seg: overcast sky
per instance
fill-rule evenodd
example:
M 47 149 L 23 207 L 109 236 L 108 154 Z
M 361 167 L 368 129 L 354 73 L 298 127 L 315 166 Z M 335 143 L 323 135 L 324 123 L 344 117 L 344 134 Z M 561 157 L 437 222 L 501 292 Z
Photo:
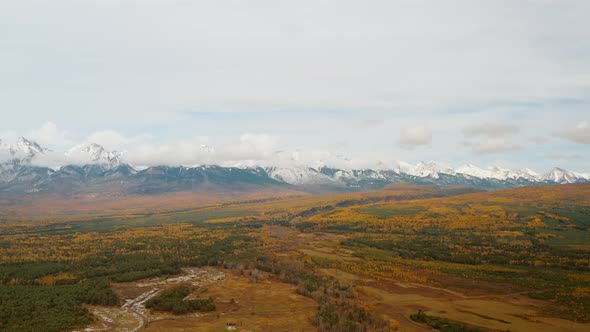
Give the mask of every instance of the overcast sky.
M 310 1 L 84 0 L 1 0 L 0 5 L 0 137 L 7 141 L 26 135 L 59 152 L 75 144 L 92 141 L 126 152 L 126 159 L 137 164 L 181 163 L 186 164 L 204 162 L 202 143 L 216 148 L 215 161 L 273 158 L 278 151 L 305 161 L 320 160 L 337 163 L 345 159 L 356 166 L 370 166 L 380 162 L 434 160 L 456 166 L 469 162 L 484 166 L 495 164 L 511 167 L 529 167 L 540 172 L 557 165 L 580 173 L 590 171 L 590 1 L 392 1 Z

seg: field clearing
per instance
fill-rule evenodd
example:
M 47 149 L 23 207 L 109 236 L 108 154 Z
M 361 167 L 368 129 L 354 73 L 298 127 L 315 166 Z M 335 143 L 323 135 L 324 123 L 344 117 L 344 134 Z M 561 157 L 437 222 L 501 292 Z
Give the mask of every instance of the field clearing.
M 253 283 L 248 277 L 240 275 L 235 271 L 218 268 L 186 268 L 181 275 L 164 278 L 154 278 L 141 280 L 134 282 L 113 284 L 113 288 L 124 304 L 120 307 L 86 306 L 95 317 L 95 323 L 74 331 L 114 331 L 123 332 L 146 331 L 227 331 L 227 323 L 234 324 L 241 330 L 248 331 L 315 331 L 308 318 L 318 305 L 314 300 L 297 294 L 294 285 L 283 283 L 262 272 L 263 279 Z M 156 296 L 164 290 L 182 284 L 191 285 L 194 289 L 187 299 L 213 297 L 216 307 L 215 311 L 202 313 L 198 312 L 181 315 L 149 310 L 144 305 L 147 300 Z
M 542 312 L 547 303 L 543 301 L 534 300 L 517 294 L 478 296 L 468 296 L 452 291 L 427 285 L 401 283 L 389 284 L 383 281 L 375 281 L 364 277 L 334 269 L 321 269 L 322 272 L 344 282 L 353 282 L 358 285 L 365 284 L 358 287 L 361 301 L 375 308 L 375 312 L 389 319 L 394 319 L 400 322 L 400 331 L 428 331 L 432 329 L 417 326 L 408 316 L 420 310 L 424 310 L 427 314 L 446 318 L 473 326 L 501 331 L 538 331 L 543 332 L 566 331 L 590 331 L 590 324 L 577 323 L 567 320 L 545 316 Z
M 145 331 L 149 332 L 172 331 L 226 331 L 226 323 L 236 324 L 239 330 L 250 331 L 315 331 L 316 329 L 309 321 L 308 316 L 313 313 L 317 305 L 312 299 L 296 294 L 294 285 L 282 283 L 267 276 L 261 281 L 254 283 L 249 281 L 247 277 L 234 275 L 229 271 L 224 279 L 207 286 L 207 291 L 199 296 L 212 296 L 218 308 L 215 312 L 203 314 L 200 318 L 193 315 L 177 316 L 168 315 L 165 319 L 153 321 L 148 324 Z M 231 304 L 233 298 L 236 304 Z
M 83 195 L 65 198 L 51 195 L 32 196 L 13 200 L 0 196 L 0 222 L 21 222 L 26 221 L 37 225 L 85 220 L 90 221 L 99 218 L 106 218 L 121 219 L 171 213 L 177 214 L 179 212 L 236 205 L 260 204 L 266 201 L 287 200 L 300 199 L 310 195 L 302 192 L 285 190 L 279 191 L 268 190 L 254 193 L 210 192 L 182 192 L 152 195 L 105 196 Z
M 318 271 L 342 282 L 356 285 L 361 303 L 375 308 L 375 313 L 387 319 L 392 319 L 400 322 L 400 331 L 427 331 L 432 330 L 411 320 L 409 316 L 422 309 L 426 314 L 445 318 L 471 326 L 500 331 L 539 331 L 543 332 L 558 331 L 590 331 L 590 323 L 578 323 L 556 317 L 548 317 L 545 310 L 552 304 L 548 302 L 529 298 L 520 293 L 514 293 L 509 288 L 503 289 L 500 284 L 490 284 L 489 290 L 474 291 L 473 289 L 465 289 L 466 293 L 456 288 L 449 289 L 447 284 L 461 282 L 460 278 L 452 278 L 446 275 L 445 286 L 436 287 L 432 285 L 413 282 L 396 282 L 344 271 L 338 268 L 323 268 Z M 328 247 L 319 246 L 317 250 L 303 249 L 298 250 L 312 257 L 322 257 L 338 262 L 346 262 L 346 254 Z M 579 278 L 587 278 L 587 274 L 581 274 Z M 505 267 L 504 271 L 513 272 L 513 270 Z

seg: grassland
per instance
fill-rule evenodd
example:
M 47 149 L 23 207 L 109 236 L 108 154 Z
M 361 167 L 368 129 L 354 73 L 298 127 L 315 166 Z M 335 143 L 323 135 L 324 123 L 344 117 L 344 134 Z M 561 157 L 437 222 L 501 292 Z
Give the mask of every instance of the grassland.
M 210 314 L 196 316 L 183 316 L 157 320 L 147 326 L 146 331 L 224 331 L 228 323 L 233 323 L 242 330 L 261 331 L 312 331 L 316 330 L 309 319 L 316 309 L 317 305 L 314 300 L 297 294 L 293 285 L 283 283 L 264 273 L 262 279 L 254 283 L 246 276 L 238 275 L 226 270 L 226 277 L 222 280 L 208 285 L 199 296 L 209 296 L 216 299 L 217 310 Z
M 211 266 L 225 270 L 228 277 L 207 287 L 207 291 L 190 287 L 191 296 L 211 297 L 217 308 L 213 314 L 163 316 L 140 327 L 148 331 L 181 330 L 191 327 L 203 331 L 224 329 L 229 311 L 249 330 L 295 330 L 280 308 L 288 307 L 304 330 L 339 331 L 392 331 L 401 325 L 402 331 L 427 331 L 427 324 L 446 324 L 452 328 L 522 331 L 588 330 L 590 326 L 590 188 L 589 184 L 523 188 L 490 192 L 474 192 L 470 189 L 396 185 L 375 192 L 313 196 L 300 193 L 261 193 L 244 196 L 203 197 L 191 193 L 152 197 L 97 198 L 96 207 L 88 197 L 64 203 L 54 197 L 12 206 L 0 215 L 0 331 L 33 331 L 36 327 L 18 325 L 33 311 L 39 326 L 46 326 L 48 331 L 65 331 L 85 326 L 102 313 L 112 313 L 128 324 L 133 318 L 120 309 L 127 300 L 142 294 L 126 294 L 118 284 L 140 291 L 151 278 L 174 278 L 188 267 Z

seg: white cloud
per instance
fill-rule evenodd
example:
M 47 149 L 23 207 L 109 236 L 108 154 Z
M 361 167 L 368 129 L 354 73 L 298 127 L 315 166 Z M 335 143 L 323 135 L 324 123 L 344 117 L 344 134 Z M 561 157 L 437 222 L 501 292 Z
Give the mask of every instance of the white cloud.
M 481 155 L 484 154 L 493 154 L 523 149 L 520 145 L 514 143 L 508 142 L 504 139 L 500 138 L 490 138 L 482 142 L 474 143 L 466 143 L 470 146 L 473 153 Z
M 253 148 L 237 138 L 242 133 L 263 133 L 280 137 L 281 149 L 312 151 L 347 152 L 359 159 L 397 158 L 412 161 L 446 158 L 450 161 L 481 158 L 457 149 L 463 136 L 460 130 L 473 124 L 506 123 L 519 127 L 523 144 L 532 144 L 527 137 L 556 131 L 567 121 L 579 121 L 587 117 L 590 80 L 590 22 L 590 1 L 455 1 L 451 4 L 433 1 L 371 1 L 370 5 L 353 0 L 331 1 L 284 1 L 214 2 L 175 0 L 125 1 L 115 0 L 75 1 L 63 0 L 41 1 L 0 0 L 0 96 L 3 128 L 10 128 L 25 136 L 36 119 L 50 119 L 69 132 L 67 138 L 80 142 L 95 130 L 116 128 L 123 137 L 107 132 L 93 133 L 89 139 L 100 141 L 110 149 L 135 151 L 141 147 L 144 162 L 171 161 L 176 150 L 180 161 L 196 160 L 192 144 L 204 144 L 195 134 L 212 137 L 217 154 L 233 155 L 219 146 L 231 146 L 242 155 L 265 158 L 271 148 Z M 398 148 L 398 133 L 416 123 L 427 123 L 436 136 L 436 149 L 408 149 L 425 141 L 416 136 Z M 482 129 L 486 133 L 469 136 L 481 140 L 504 137 L 512 132 Z M 138 128 L 145 128 L 155 138 L 130 141 Z M 561 137 L 580 143 L 585 137 L 563 132 Z M 559 149 L 556 139 L 543 145 L 544 149 Z M 535 156 L 533 152 L 514 163 L 530 162 Z M 584 149 L 584 145 L 569 144 L 568 149 Z M 185 136 L 184 144 L 169 141 Z M 547 163 L 536 154 L 535 162 Z M 50 130 L 40 136 L 52 138 Z
M 132 164 L 140 166 L 171 165 L 175 166 L 179 165 L 190 166 L 201 164 L 217 163 L 216 157 L 217 151 L 213 152 L 209 152 L 203 148 L 203 140 L 199 138 L 189 140 L 184 140 L 168 143 L 146 143 L 136 144 L 132 149 L 131 146 L 123 156 L 123 160 Z
M 36 141 L 42 145 L 59 145 L 70 144 L 71 142 L 67 137 L 67 131 L 59 129 L 55 123 L 49 121 L 44 123 L 41 127 L 28 133 L 26 136 Z
M 150 139 L 152 136 L 145 134 L 134 136 L 126 136 L 116 131 L 112 130 L 103 130 L 95 132 L 86 138 L 86 143 L 96 143 L 101 145 L 108 149 L 113 150 L 118 150 L 123 151 L 127 148 L 131 148 L 135 145 L 140 144 Z
M 253 161 L 259 164 L 272 158 L 277 147 L 279 137 L 270 135 L 246 133 L 240 136 L 237 142 L 232 142 L 212 147 L 207 137 L 196 137 L 169 142 L 155 142 L 147 135 L 128 137 L 111 129 L 94 133 L 87 138 L 88 143 L 92 142 L 100 144 L 109 150 L 116 149 L 123 152 L 122 160 L 137 166 L 172 165 L 181 165 L 190 166 L 206 164 L 214 164 L 231 165 L 246 161 Z
M 392 168 L 395 164 L 392 158 L 376 159 L 354 158 L 340 154 L 314 148 L 299 148 L 286 149 L 281 145 L 279 136 L 260 133 L 246 133 L 234 138 L 223 144 L 217 144 L 211 143 L 208 137 L 197 137 L 164 143 L 151 141 L 147 135 L 142 135 L 135 137 L 127 137 L 115 131 L 110 130 L 98 132 L 90 136 L 86 141 L 112 147 L 116 146 L 118 150 L 123 151 L 122 161 L 137 166 L 148 166 L 165 165 L 176 166 L 180 165 L 187 166 L 214 164 L 225 166 L 291 166 L 295 165 L 306 166 L 325 166 L 349 169 L 356 168 Z M 87 160 L 86 156 L 72 154 L 67 156 L 67 160 L 60 159 L 59 163 L 79 163 Z M 57 164 L 56 159 L 52 164 Z
M 14 130 L 4 129 L 0 129 L 0 147 L 5 145 L 9 145 L 16 141 L 19 136 L 18 132 Z
M 197 112 L 282 110 L 286 108 L 387 110 L 398 109 L 420 111 L 461 103 L 562 98 L 582 99 L 587 97 L 589 63 L 585 59 L 590 47 L 589 38 L 590 25 L 585 14 L 590 8 L 588 1 L 548 2 L 456 2 L 452 5 L 419 1 L 374 1 L 368 6 L 357 1 L 260 1 L 227 4 L 216 2 L 161 0 L 144 2 L 111 0 L 76 2 L 62 0 L 36 1 L 36 10 L 18 0 L 4 0 L 0 5 L 5 33 L 0 51 L 0 86 L 7 92 L 0 102 L 0 109 L 16 109 L 15 118 L 39 113 L 48 103 L 66 118 L 83 110 L 92 120 L 109 121 L 113 118 L 137 121 L 137 115 L 149 110 L 164 118 L 168 110 Z M 57 74 L 67 79 L 54 81 Z
M 279 141 L 279 137 L 265 134 L 255 134 L 250 133 L 244 134 L 240 137 L 240 142 L 239 149 L 249 151 L 255 151 L 264 155 L 274 152 L 277 147 Z
M 417 127 L 412 127 L 404 129 L 399 140 L 400 145 L 403 147 L 411 147 L 423 145 L 427 145 L 431 144 L 432 140 L 432 133 L 430 129 L 424 126 L 415 126 Z
M 514 124 L 492 122 L 492 123 L 472 125 L 467 126 L 462 129 L 463 136 L 470 138 L 475 138 L 480 137 L 481 141 L 464 141 L 463 144 L 470 147 L 472 154 L 480 155 L 494 154 L 523 149 L 521 145 L 509 141 L 504 137 L 514 135 L 520 132 L 520 128 Z
M 584 157 L 584 156 L 577 154 L 569 154 L 571 155 L 565 154 L 554 154 L 556 155 L 551 155 L 550 158 L 555 161 L 563 162 L 565 161 L 569 161 L 573 159 L 583 159 Z
M 101 130 L 94 133 L 87 137 L 86 141 L 89 143 L 96 143 L 104 146 L 109 149 L 120 149 L 128 144 L 134 140 L 115 131 L 111 130 Z
M 576 143 L 583 144 L 590 144 L 590 125 L 588 121 L 580 121 L 575 127 L 571 128 L 567 128 L 560 131 L 557 135 L 558 136 Z
M 466 127 L 462 130 L 464 136 L 469 137 L 483 136 L 488 137 L 499 137 L 518 133 L 520 129 L 516 125 L 500 123 L 490 123 L 488 124 L 474 125 Z

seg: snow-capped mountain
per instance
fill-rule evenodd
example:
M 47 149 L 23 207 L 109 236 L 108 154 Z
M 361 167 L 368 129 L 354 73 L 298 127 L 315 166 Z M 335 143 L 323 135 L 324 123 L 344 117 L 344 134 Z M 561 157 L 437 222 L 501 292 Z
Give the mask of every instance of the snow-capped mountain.
M 0 140 L 0 183 L 4 182 L 4 183 L 12 181 L 18 178 L 23 179 L 33 179 L 35 176 L 27 172 L 21 172 L 22 168 L 27 165 L 36 157 L 46 154 L 50 150 L 40 146 L 39 144 L 23 137 L 19 137 L 14 144 L 8 144 L 7 142 Z
M 70 160 L 72 162 L 79 164 L 96 164 L 112 168 L 119 166 L 120 162 L 121 153 L 115 150 L 111 151 L 106 150 L 103 146 L 95 143 L 89 143 L 75 146 L 66 152 L 65 154 Z
M 40 146 L 39 144 L 23 137 L 19 137 L 15 143 L 11 145 L 4 144 L 4 142 L 0 142 L 0 148 L 9 153 L 10 157 L 9 159 L 18 160 L 28 162 L 34 158 L 39 155 L 45 154 L 50 150 Z
M 488 169 L 484 169 L 472 164 L 467 164 L 457 168 L 457 172 L 475 177 L 480 178 L 494 178 L 499 179 L 498 175 L 496 174 L 492 171 Z
M 467 164 L 458 168 L 455 172 L 468 175 L 479 178 L 486 179 L 495 179 L 499 180 L 514 179 L 525 179 L 531 181 L 536 181 L 540 180 L 539 174 L 527 168 L 521 170 L 515 169 L 510 169 L 504 168 L 497 166 L 492 166 L 486 169 L 481 168 L 472 164 Z
M 581 182 L 586 182 L 583 180 L 589 180 L 581 175 L 580 175 L 557 167 L 542 175 L 541 180 L 562 184 Z
M 414 176 L 421 177 L 426 177 L 439 178 L 441 174 L 455 175 L 456 173 L 454 170 L 448 167 L 441 165 L 433 161 L 428 162 L 420 162 L 415 165 L 410 164 L 405 162 L 399 162 L 398 169 L 399 173 L 402 173 Z
M 311 184 L 315 185 L 326 184 L 334 184 L 337 180 L 324 174 L 323 174 L 316 169 L 310 167 L 298 166 L 294 167 L 266 167 L 265 170 L 270 177 L 278 181 L 294 185 L 307 185 Z
M 261 168 L 255 161 L 244 161 L 227 166 L 210 165 L 192 166 L 155 166 L 138 169 L 122 162 L 120 152 L 108 150 L 96 143 L 77 145 L 70 149 L 63 155 L 65 163 L 58 168 L 42 167 L 37 160 L 47 158 L 49 150 L 22 136 L 12 145 L 0 140 L 0 193 L 18 193 L 45 192 L 69 194 L 87 192 L 97 193 L 117 191 L 124 193 L 156 193 L 199 189 L 257 188 L 261 186 L 292 186 L 298 189 L 317 192 L 379 189 L 391 183 L 404 182 L 419 184 L 466 186 L 485 189 L 507 188 L 521 186 L 590 182 L 590 174 L 572 172 L 557 167 L 541 175 L 529 169 L 511 169 L 495 166 L 484 168 L 471 164 L 454 169 L 436 162 L 420 162 L 414 165 L 402 161 L 393 167 L 380 166 L 374 169 L 346 169 L 330 167 L 321 161 L 308 165 L 300 162 L 297 153 L 277 152 L 276 165 L 268 164 Z M 213 155 L 216 149 L 207 145 L 201 145 L 201 151 L 206 155 Z

